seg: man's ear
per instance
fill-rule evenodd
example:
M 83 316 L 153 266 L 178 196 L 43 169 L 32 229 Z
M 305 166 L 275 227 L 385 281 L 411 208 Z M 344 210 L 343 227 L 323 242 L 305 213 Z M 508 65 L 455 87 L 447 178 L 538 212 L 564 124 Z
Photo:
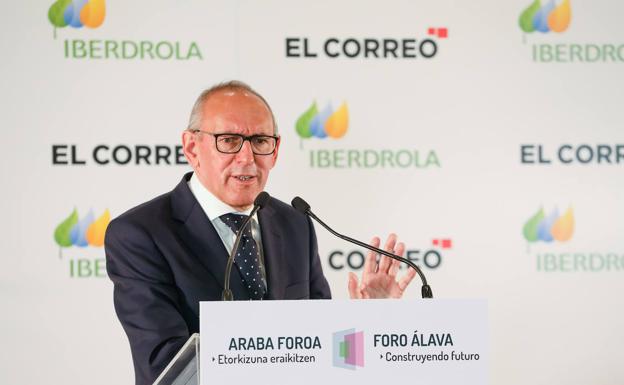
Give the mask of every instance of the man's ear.
M 182 132 L 182 143 L 183 151 L 188 162 L 190 166 L 194 169 L 199 165 L 199 157 L 197 151 L 197 146 L 196 137 L 195 133 L 190 131 L 186 130 Z

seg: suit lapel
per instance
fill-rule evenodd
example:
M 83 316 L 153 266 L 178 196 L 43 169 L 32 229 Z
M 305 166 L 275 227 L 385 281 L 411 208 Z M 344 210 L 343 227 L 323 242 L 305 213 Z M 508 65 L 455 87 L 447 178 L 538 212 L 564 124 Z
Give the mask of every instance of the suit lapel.
M 284 298 L 285 289 L 287 281 L 286 276 L 286 266 L 284 244 L 279 233 L 278 224 L 279 219 L 274 209 L 271 207 L 270 202 L 267 206 L 259 211 L 258 215 L 260 226 L 267 277 L 268 295 L 268 299 L 280 299 Z
M 187 182 L 191 174 L 189 172 L 172 192 L 172 213 L 174 218 L 181 222 L 178 228 L 178 234 L 196 259 L 207 269 L 222 288 L 224 287 L 224 278 L 228 254 L 222 241 L 212 224 L 188 187 Z M 233 266 L 230 277 L 230 286 L 235 299 L 248 299 L 249 297 L 235 266 Z

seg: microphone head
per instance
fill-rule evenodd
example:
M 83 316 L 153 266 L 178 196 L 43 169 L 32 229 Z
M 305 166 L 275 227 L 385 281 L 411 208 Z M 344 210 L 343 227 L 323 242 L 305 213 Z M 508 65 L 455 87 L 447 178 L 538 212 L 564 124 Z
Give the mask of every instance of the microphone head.
M 310 205 L 305 201 L 301 198 L 297 196 L 292 200 L 291 205 L 297 210 L 302 213 L 307 214 L 310 209 Z
M 259 206 L 257 207 L 262 208 L 266 206 L 271 198 L 269 194 L 267 192 L 261 191 L 257 196 L 254 201 L 254 206 Z

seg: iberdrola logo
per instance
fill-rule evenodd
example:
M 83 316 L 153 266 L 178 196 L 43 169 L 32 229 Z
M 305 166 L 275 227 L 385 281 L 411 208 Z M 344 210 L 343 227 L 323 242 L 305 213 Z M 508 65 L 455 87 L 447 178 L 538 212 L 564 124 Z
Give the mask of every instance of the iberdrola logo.
M 107 208 L 102 215 L 96 219 L 93 210 L 89 210 L 86 216 L 79 220 L 78 210 L 74 209 L 70 215 L 57 226 L 54 232 L 54 239 L 60 248 L 58 256 L 62 257 L 62 248 L 68 248 L 73 246 L 82 247 L 92 246 L 97 247 L 102 247 L 104 243 L 104 238 L 107 227 L 110 222 L 110 214 Z
M 526 240 L 531 243 L 540 241 L 547 242 L 557 241 L 562 242 L 568 241 L 572 237 L 574 230 L 575 222 L 572 208 L 570 207 L 564 214 L 560 216 L 557 207 L 547 217 L 541 207 L 538 212 L 527 221 L 523 229 L 523 233 Z
M 105 0 L 58 0 L 50 6 L 48 13 L 48 19 L 55 28 L 54 32 L 56 36 L 56 28 L 63 28 L 67 26 L 78 28 L 85 26 L 89 28 L 97 28 L 102 24 L 105 18 Z
M 316 101 L 298 118 L 295 125 L 295 129 L 298 135 L 303 139 L 314 137 L 321 139 L 328 137 L 336 139 L 343 137 L 348 130 L 349 118 L 347 103 L 345 101 L 335 112 L 330 102 L 322 111 L 319 111 Z
M 559 33 L 564 32 L 569 26 L 571 19 L 571 11 L 570 0 L 563 0 L 558 6 L 554 0 L 550 0 L 543 6 L 540 0 L 535 0 L 529 7 L 524 10 L 520 16 L 519 21 L 520 28 L 527 33 L 531 33 L 535 31 L 543 33 L 547 33 L 551 31 Z

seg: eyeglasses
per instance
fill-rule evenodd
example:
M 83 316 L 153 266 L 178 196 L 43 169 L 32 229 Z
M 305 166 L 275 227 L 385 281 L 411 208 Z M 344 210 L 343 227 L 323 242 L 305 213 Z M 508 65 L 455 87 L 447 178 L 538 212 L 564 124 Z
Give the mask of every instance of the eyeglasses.
M 200 130 L 193 130 L 194 134 L 199 132 L 214 136 L 216 148 L 220 153 L 233 154 L 238 153 L 247 139 L 250 143 L 253 154 L 258 155 L 270 155 L 274 153 L 276 148 L 279 136 L 259 135 L 243 136 L 245 135 L 226 133 L 216 134 Z

